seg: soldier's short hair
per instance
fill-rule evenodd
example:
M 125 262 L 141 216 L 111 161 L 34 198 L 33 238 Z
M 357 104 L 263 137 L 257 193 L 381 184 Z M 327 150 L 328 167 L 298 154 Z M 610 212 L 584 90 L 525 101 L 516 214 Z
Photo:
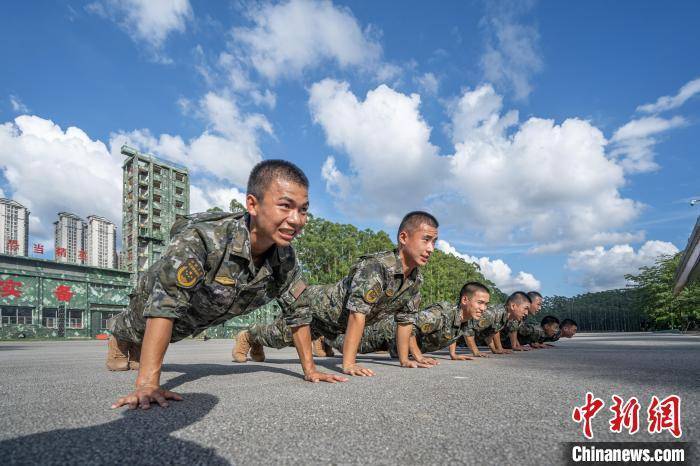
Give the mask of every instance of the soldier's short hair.
M 560 327 L 571 326 L 573 326 L 578 327 L 577 323 L 574 320 L 567 318 L 561 321 Z
M 278 178 L 300 185 L 307 189 L 309 186 L 308 178 L 300 168 L 294 164 L 288 161 L 277 159 L 271 159 L 260 162 L 253 167 L 248 180 L 247 189 L 247 194 L 255 196 L 258 200 L 262 200 L 266 191 L 273 179 Z
M 485 292 L 490 295 L 490 290 L 483 284 L 479 282 L 473 281 L 465 284 L 462 288 L 460 292 L 460 299 L 466 295 L 471 298 L 475 292 L 480 291 Z
M 510 304 L 514 303 L 518 305 L 525 303 L 525 302 L 530 303 L 532 302 L 528 294 L 522 291 L 515 291 L 508 297 L 505 303 L 506 310 Z
M 424 223 L 430 225 L 431 227 L 438 228 L 439 224 L 436 218 L 430 213 L 423 211 L 412 211 L 405 215 L 400 223 L 397 235 L 397 243 L 400 233 L 404 231 L 412 232 Z
M 543 296 L 537 291 L 531 291 L 527 293 L 527 294 L 531 301 L 532 302 L 534 302 L 536 298 L 543 299 Z
M 545 325 L 551 324 L 553 323 L 560 324 L 560 322 L 558 318 L 554 316 L 548 315 L 544 317 L 543 317 L 541 321 L 541 326 L 544 328 Z

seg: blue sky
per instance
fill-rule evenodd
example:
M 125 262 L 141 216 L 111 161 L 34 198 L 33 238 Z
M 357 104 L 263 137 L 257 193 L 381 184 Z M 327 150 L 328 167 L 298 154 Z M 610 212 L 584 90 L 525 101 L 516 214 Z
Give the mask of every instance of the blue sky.
M 479 263 L 486 275 L 506 290 L 538 288 L 549 296 L 625 286 L 624 275 L 684 247 L 698 212 L 687 201 L 700 195 L 697 127 L 700 110 L 699 7 L 696 2 L 579 2 L 335 2 L 303 1 L 281 2 L 127 1 L 86 1 L 7 4 L 0 19 L 3 71 L 0 75 L 0 190 L 31 208 L 31 241 L 52 245 L 51 225 L 58 211 L 106 215 L 121 227 L 119 146 L 126 142 L 191 167 L 193 208 L 224 205 L 233 197 L 241 198 L 249 168 L 264 158 L 287 158 L 299 164 L 311 178 L 312 212 L 332 220 L 393 232 L 402 213 L 418 208 L 430 209 L 441 219 L 441 249 Z

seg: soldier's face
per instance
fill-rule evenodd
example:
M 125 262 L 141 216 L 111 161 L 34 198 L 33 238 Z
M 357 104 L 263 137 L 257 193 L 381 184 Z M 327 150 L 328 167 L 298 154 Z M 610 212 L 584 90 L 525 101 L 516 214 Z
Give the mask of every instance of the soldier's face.
M 561 328 L 561 337 L 570 338 L 571 338 L 575 335 L 577 331 L 577 327 L 572 325 L 568 325 L 566 326 Z
M 530 308 L 530 304 L 528 301 L 519 304 L 517 303 L 510 303 L 512 317 L 513 316 L 517 320 L 521 320 L 528 315 Z
M 542 304 L 542 299 L 536 296 L 530 306 L 530 315 L 534 315 L 538 313 L 540 311 Z
M 426 265 L 435 248 L 435 245 L 438 238 L 438 229 L 423 222 L 420 226 L 409 232 L 405 230 L 399 233 L 399 241 L 401 244 L 404 256 L 411 263 L 406 265 L 413 267 Z
M 308 190 L 299 184 L 280 178 L 276 178 L 271 181 L 261 201 L 249 194 L 247 198 L 247 209 L 255 223 L 256 239 L 264 244 L 273 243 L 281 247 L 289 246 L 291 242 L 302 230 L 308 219 L 308 209 L 309 205 Z
M 472 319 L 479 319 L 481 318 L 489 303 L 490 299 L 490 294 L 483 291 L 475 291 L 471 297 L 464 295 L 461 302 L 463 311 L 466 308 L 467 318 Z
M 556 334 L 559 329 L 559 325 L 555 323 L 545 325 L 544 329 L 545 333 L 548 337 L 551 337 Z

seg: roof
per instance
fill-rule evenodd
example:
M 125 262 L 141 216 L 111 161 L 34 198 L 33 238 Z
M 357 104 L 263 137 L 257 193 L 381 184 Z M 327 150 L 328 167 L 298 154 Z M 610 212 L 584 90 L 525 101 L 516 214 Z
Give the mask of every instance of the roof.
M 690 282 L 700 279 L 700 218 L 699 216 L 694 228 L 689 239 L 676 273 L 674 288 L 674 294 L 680 293 L 685 286 Z

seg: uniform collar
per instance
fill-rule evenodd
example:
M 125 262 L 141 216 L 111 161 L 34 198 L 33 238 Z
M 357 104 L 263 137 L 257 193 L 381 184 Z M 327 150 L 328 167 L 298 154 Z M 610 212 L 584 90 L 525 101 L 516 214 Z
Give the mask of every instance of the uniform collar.
M 403 278 L 403 266 L 398 248 L 393 250 L 393 262 L 388 267 L 395 277 L 399 276 Z M 408 278 L 410 280 L 416 282 L 420 285 L 423 281 L 423 277 L 418 266 L 412 270 L 412 271 Z
M 288 252 L 282 250 L 288 248 L 279 248 L 274 244 L 266 253 L 264 263 L 256 273 L 255 266 L 252 259 L 250 235 L 249 229 L 250 217 L 248 213 L 232 224 L 231 239 L 227 248 L 226 260 L 230 260 L 232 255 L 241 258 L 246 261 L 251 274 L 256 274 L 254 281 L 256 281 L 272 274 L 274 265 L 278 265 L 282 259 L 281 255 L 287 256 Z

